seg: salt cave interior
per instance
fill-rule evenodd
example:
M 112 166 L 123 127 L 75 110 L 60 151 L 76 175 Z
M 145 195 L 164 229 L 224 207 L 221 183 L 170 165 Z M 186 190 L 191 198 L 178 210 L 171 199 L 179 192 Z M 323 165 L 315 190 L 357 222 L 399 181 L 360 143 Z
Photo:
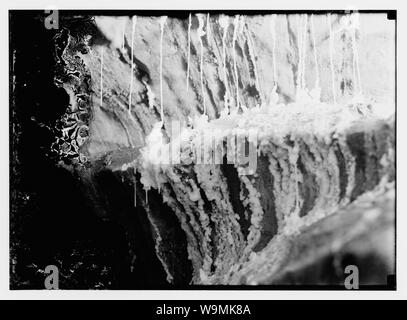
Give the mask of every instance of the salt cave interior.
M 15 289 L 43 289 L 45 265 L 56 265 L 59 269 L 60 289 L 171 289 L 207 286 L 262 286 L 280 288 L 344 288 L 345 266 L 358 265 L 361 287 L 395 287 L 395 136 L 396 118 L 395 17 L 393 12 L 278 12 L 100 11 L 58 11 L 57 28 L 45 28 L 48 15 L 38 11 L 10 11 L 10 24 L 10 288 Z M 248 161 L 237 162 L 239 155 Z

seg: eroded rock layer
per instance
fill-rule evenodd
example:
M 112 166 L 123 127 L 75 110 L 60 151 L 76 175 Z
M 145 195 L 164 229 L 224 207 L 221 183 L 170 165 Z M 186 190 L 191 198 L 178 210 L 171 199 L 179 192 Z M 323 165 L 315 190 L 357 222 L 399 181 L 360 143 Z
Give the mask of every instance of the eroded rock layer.
M 265 114 L 252 111 L 203 124 L 197 129 L 187 129 L 180 134 L 181 160 L 179 164 L 167 164 L 162 161 L 167 155 L 165 146 L 147 145 L 144 149 L 141 163 L 142 181 L 147 194 L 152 187 L 159 191 L 164 200 L 177 216 L 188 240 L 188 254 L 194 269 L 193 282 L 198 283 L 227 284 L 236 272 L 256 254 L 262 255 L 264 250 L 274 238 L 297 235 L 303 229 L 344 207 L 364 193 L 384 186 L 394 181 L 394 125 L 392 121 L 377 120 L 350 110 L 348 115 L 345 107 L 336 108 L 324 105 L 302 110 L 295 106 L 285 106 L 286 124 L 275 114 L 278 110 Z M 256 166 L 250 170 L 247 163 L 227 163 L 231 154 L 242 152 L 237 145 L 235 149 L 225 148 L 225 157 L 219 157 L 221 161 L 216 163 L 216 157 L 209 158 L 212 164 L 198 160 L 197 149 L 201 148 L 203 139 L 221 127 L 219 143 L 211 144 L 206 150 L 202 150 L 202 160 L 218 147 L 229 146 L 225 139 L 230 135 L 247 135 L 248 128 L 253 128 L 254 123 L 259 131 L 255 148 Z M 321 111 L 324 127 L 318 127 L 319 119 L 314 115 Z M 244 142 L 246 150 L 253 142 L 248 139 Z M 166 260 L 166 254 L 162 254 L 162 262 Z M 278 129 L 271 129 L 278 123 Z M 143 204 L 149 206 L 149 201 Z

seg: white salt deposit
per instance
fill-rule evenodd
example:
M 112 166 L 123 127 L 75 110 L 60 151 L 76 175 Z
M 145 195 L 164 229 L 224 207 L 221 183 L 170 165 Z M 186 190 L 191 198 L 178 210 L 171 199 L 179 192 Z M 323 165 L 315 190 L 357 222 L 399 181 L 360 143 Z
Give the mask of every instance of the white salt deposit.
M 196 16 L 198 17 L 199 25 L 197 31 L 199 41 L 200 45 L 200 74 L 201 88 L 203 103 L 203 114 L 206 114 L 206 105 L 204 88 L 203 75 L 203 44 L 202 39 L 205 35 L 205 31 L 203 30 L 204 24 L 204 16 L 200 14 Z
M 191 52 L 190 45 L 191 41 L 190 37 L 191 27 L 191 14 L 189 15 L 188 30 L 188 45 L 187 62 L 187 72 L 186 87 L 187 93 L 189 90 L 189 82 L 190 64 L 190 50 Z
M 164 109 L 163 90 L 163 74 L 162 76 L 163 70 L 163 40 L 165 23 L 167 18 L 167 16 L 162 16 L 160 19 L 160 28 L 161 32 L 160 45 L 160 101 L 161 109 L 160 113 L 161 117 L 161 121 L 162 125 L 164 121 Z

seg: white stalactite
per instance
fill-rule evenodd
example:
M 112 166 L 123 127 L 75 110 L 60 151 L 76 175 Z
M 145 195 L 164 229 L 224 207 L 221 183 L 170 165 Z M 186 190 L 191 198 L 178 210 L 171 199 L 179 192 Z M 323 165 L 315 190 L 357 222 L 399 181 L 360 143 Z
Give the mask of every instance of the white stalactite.
M 310 20 L 311 26 L 311 30 L 313 49 L 314 58 L 315 70 L 315 83 L 314 88 L 311 92 L 312 97 L 316 100 L 320 101 L 321 88 L 320 87 L 320 76 L 319 72 L 318 55 L 318 50 L 316 45 L 315 34 L 314 17 L 312 14 Z
M 240 16 L 238 15 L 236 15 L 234 20 L 234 24 L 233 43 L 233 59 L 234 63 L 235 81 L 235 86 L 236 94 L 235 107 L 237 111 L 239 107 L 239 87 L 238 82 L 239 84 L 238 77 L 238 71 L 237 67 L 236 54 L 235 45 L 237 40 L 239 24 L 239 20 Z
M 307 35 L 308 19 L 307 15 L 304 15 L 303 18 L 303 27 L 302 25 L 303 36 L 302 45 L 303 45 L 302 49 L 302 53 L 303 57 L 302 58 L 303 62 L 302 64 L 301 85 L 303 90 L 306 90 L 306 81 L 305 77 L 306 67 L 307 45 Z
M 359 58 L 356 40 L 356 36 L 357 26 L 355 21 L 354 23 L 355 25 L 353 26 L 352 39 L 353 58 L 354 70 L 356 70 L 356 73 L 357 79 L 355 79 L 355 81 L 357 80 L 358 86 L 358 90 L 357 94 L 360 95 L 362 95 L 362 87 L 360 71 L 359 66 Z
M 189 90 L 189 82 L 190 64 L 190 46 L 191 38 L 190 40 L 191 22 L 191 14 L 189 14 L 188 31 L 188 45 L 187 62 L 187 74 L 186 85 L 187 93 Z
M 137 20 L 137 18 L 138 17 L 134 16 L 132 18 L 132 22 L 131 41 L 131 65 L 130 82 L 129 99 L 128 110 L 129 114 L 131 112 L 132 98 L 133 85 L 134 71 L 134 44 L 135 28 Z
M 329 30 L 329 57 L 330 63 L 331 75 L 332 89 L 333 101 L 336 105 L 337 101 L 336 100 L 335 85 L 335 80 L 334 69 L 333 56 L 334 46 L 333 48 L 334 42 L 334 35 L 332 31 L 331 14 L 328 14 L 327 18 L 328 22 Z
M 164 114 L 163 85 L 163 74 L 162 76 L 163 70 L 163 39 L 165 23 L 167 18 L 167 16 L 162 16 L 160 19 L 160 28 L 161 32 L 160 45 L 160 101 L 161 109 L 160 113 L 161 117 L 161 122 L 163 125 L 164 121 Z
M 259 79 L 257 64 L 255 52 L 253 45 L 253 41 L 249 30 L 246 25 L 244 29 L 247 42 L 249 50 L 250 59 L 252 63 L 255 77 L 255 85 L 260 97 L 260 105 L 263 101 L 262 91 L 261 89 Z
M 272 38 L 272 54 L 273 74 L 273 86 L 272 91 L 270 97 L 270 105 L 274 105 L 277 104 L 279 98 L 277 92 L 278 85 L 277 82 L 277 71 L 276 66 L 277 68 L 276 59 L 276 34 L 275 29 L 276 19 L 276 15 L 271 15 L 270 23 L 270 27 Z
M 210 20 L 210 15 L 208 12 L 207 17 L 207 30 L 206 28 L 207 32 L 206 33 L 208 46 L 211 46 L 211 40 L 212 34 L 211 36 Z
M 125 34 L 126 24 L 127 20 L 125 19 L 123 20 L 122 33 L 122 44 L 121 51 L 124 52 L 125 44 Z
M 200 58 L 200 73 L 201 87 L 203 103 L 203 113 L 205 116 L 206 112 L 206 106 L 204 89 L 203 78 L 203 44 L 202 39 L 205 35 L 205 31 L 203 30 L 204 24 L 204 16 L 202 15 L 197 15 L 197 16 L 199 23 L 198 30 L 197 30 L 199 42 L 200 44 L 201 53 Z
M 222 36 L 223 64 L 223 76 L 225 88 L 224 103 L 225 104 L 224 109 L 224 113 L 227 114 L 229 113 L 229 103 L 228 105 L 229 95 L 228 82 L 226 68 L 226 38 L 229 25 L 229 17 L 225 15 L 219 17 L 219 23 L 222 28 L 223 32 Z

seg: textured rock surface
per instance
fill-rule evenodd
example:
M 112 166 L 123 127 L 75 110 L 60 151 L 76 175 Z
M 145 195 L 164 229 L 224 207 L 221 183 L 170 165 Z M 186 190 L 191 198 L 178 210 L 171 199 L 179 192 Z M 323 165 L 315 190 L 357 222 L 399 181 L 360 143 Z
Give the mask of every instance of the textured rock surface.
M 347 265 L 358 265 L 361 283 L 373 285 L 385 285 L 390 284 L 387 276 L 395 274 L 394 215 L 389 213 L 394 213 L 394 190 L 389 190 L 383 190 L 366 194 L 347 207 L 303 230 L 300 235 L 291 239 L 279 239 L 277 247 L 282 248 L 256 258 L 252 265 L 264 267 L 269 266 L 269 270 L 254 269 L 251 265 L 249 270 L 244 268 L 240 273 L 248 283 L 279 284 L 299 284 L 312 285 L 333 284 L 342 285 L 344 281 L 344 270 Z M 269 262 L 277 255 L 280 262 L 274 265 Z
M 204 164 L 200 161 L 193 160 L 194 146 L 201 144 L 200 134 L 207 128 L 193 129 L 191 135 L 181 141 L 181 163 L 176 165 L 156 164 L 147 159 L 142 165 L 142 180 L 147 191 L 152 187 L 159 190 L 164 200 L 173 210 L 181 222 L 188 220 L 181 226 L 187 235 L 189 256 L 195 271 L 193 281 L 197 283 L 216 284 L 226 284 L 236 277 L 235 272 L 244 277 L 245 271 L 239 270 L 258 256 L 265 257 L 260 269 L 256 262 L 251 268 L 254 278 L 264 276 L 262 267 L 277 268 L 275 261 L 281 259 L 292 250 L 290 246 L 296 247 L 298 240 L 291 235 L 306 232 L 303 239 L 307 239 L 307 227 L 344 207 L 367 191 L 383 187 L 394 180 L 394 168 L 393 151 L 394 128 L 392 124 L 381 120 L 369 120 L 359 114 L 359 121 L 346 118 L 347 128 L 340 130 L 334 126 L 340 123 L 340 117 L 329 117 L 336 112 L 334 108 L 324 105 L 325 115 L 322 110 L 317 111 L 327 123 L 328 132 L 309 131 L 317 126 L 318 120 L 311 111 L 311 118 L 304 116 L 309 112 L 303 109 L 300 117 L 296 119 L 290 106 L 285 106 L 285 112 L 293 128 L 283 129 L 288 125 L 274 114 L 244 114 L 236 117 L 241 121 L 246 115 L 250 120 L 241 128 L 245 132 L 256 123 L 259 130 L 259 144 L 256 149 L 257 167 L 253 172 L 242 170 L 248 165 L 239 163 L 225 164 Z M 382 209 L 384 216 L 392 215 L 390 199 Z M 216 126 L 216 122 L 207 124 L 211 133 Z M 275 255 L 268 257 L 267 250 L 270 245 Z M 315 252 L 313 260 L 318 258 L 318 247 Z M 321 236 L 329 230 L 322 227 Z M 222 129 L 225 136 L 232 134 Z M 229 121 L 227 127 L 234 127 Z M 310 253 L 313 245 L 310 240 Z M 146 150 L 150 150 L 151 146 L 147 145 Z M 272 130 L 278 124 L 278 130 Z M 290 240 L 285 244 L 286 237 Z M 159 153 L 153 159 L 159 158 Z M 385 218 L 393 221 L 392 217 Z M 337 112 L 342 113 L 340 107 Z

